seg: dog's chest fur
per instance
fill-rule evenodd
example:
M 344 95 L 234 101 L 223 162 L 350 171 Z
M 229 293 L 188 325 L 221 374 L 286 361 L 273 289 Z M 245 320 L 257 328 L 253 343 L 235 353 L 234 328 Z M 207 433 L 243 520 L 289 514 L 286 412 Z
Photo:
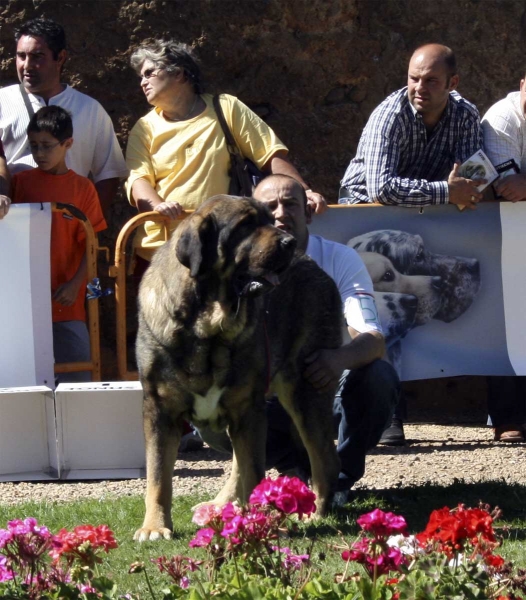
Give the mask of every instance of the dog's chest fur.
M 224 398 L 227 391 L 244 385 L 248 373 L 254 373 L 253 360 L 262 359 L 264 344 L 263 337 L 258 344 L 254 327 L 240 327 L 236 322 L 233 326 L 212 337 L 196 337 L 192 331 L 179 332 L 178 356 L 172 355 L 172 366 L 183 389 L 187 392 L 187 401 L 191 399 L 192 421 L 213 423 L 221 419 L 224 409 Z M 205 329 L 211 326 L 202 320 Z

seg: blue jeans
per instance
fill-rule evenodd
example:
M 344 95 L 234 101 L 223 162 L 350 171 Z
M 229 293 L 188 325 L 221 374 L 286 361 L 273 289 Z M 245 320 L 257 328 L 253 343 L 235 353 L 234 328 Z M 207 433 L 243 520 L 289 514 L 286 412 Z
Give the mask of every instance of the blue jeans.
M 63 321 L 53 323 L 53 340 L 54 358 L 56 363 L 75 362 L 80 362 L 89 361 L 91 357 L 90 340 L 87 324 L 83 321 Z M 56 375 L 55 379 L 56 384 L 62 383 L 92 382 L 92 373 L 89 371 L 75 371 L 77 372 L 61 373 Z
M 366 453 L 376 446 L 384 430 L 389 423 L 400 396 L 400 382 L 398 376 L 392 366 L 383 360 L 377 360 L 364 367 L 351 371 L 345 371 L 342 375 L 333 405 L 333 414 L 338 443 L 337 449 L 341 462 L 341 471 L 339 477 L 338 490 L 347 490 L 364 475 Z M 291 433 L 291 419 L 275 397 L 267 402 L 267 419 L 268 423 L 266 457 L 266 468 L 276 467 L 281 472 L 297 468 L 309 474 L 309 463 L 307 454 L 301 445 L 295 442 Z M 232 453 L 230 441 L 225 432 L 214 432 L 209 429 L 199 429 L 201 436 L 211 447 L 224 452 Z

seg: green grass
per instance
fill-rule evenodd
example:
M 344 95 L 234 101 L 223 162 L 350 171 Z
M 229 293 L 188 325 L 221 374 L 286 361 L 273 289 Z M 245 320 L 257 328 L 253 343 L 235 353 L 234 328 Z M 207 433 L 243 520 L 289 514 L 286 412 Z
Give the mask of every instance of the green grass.
M 356 517 L 377 507 L 404 515 L 412 533 L 423 530 L 431 510 L 445 506 L 453 507 L 461 502 L 468 506 L 476 506 L 480 500 L 493 506 L 498 505 L 503 511 L 503 518 L 497 525 L 504 538 L 504 542 L 501 553 L 519 566 L 526 567 L 526 486 L 512 485 L 501 482 L 478 484 L 466 484 L 459 482 L 449 487 L 427 486 L 404 488 L 374 493 L 367 491 L 357 491 L 355 501 L 345 509 L 341 509 L 324 520 L 301 526 L 294 536 L 293 544 L 306 547 L 313 538 L 319 540 L 316 551 L 324 551 L 324 543 L 334 543 L 339 541 L 338 531 L 351 542 L 358 532 Z M 98 500 L 86 500 L 69 503 L 27 503 L 12 507 L 0 505 L 0 528 L 10 519 L 32 516 L 55 532 L 64 527 L 69 529 L 81 523 L 107 524 L 114 532 L 120 547 L 110 553 L 100 572 L 106 573 L 116 581 L 121 592 L 130 591 L 140 594 L 142 598 L 149 598 L 143 575 L 128 575 L 129 564 L 138 560 L 149 564 L 150 558 L 181 553 L 198 557 L 204 554 L 198 550 L 192 551 L 188 550 L 188 542 L 196 531 L 196 526 L 191 523 L 191 507 L 197 502 L 207 498 L 179 497 L 174 500 L 172 513 L 176 535 L 172 541 L 149 542 L 140 544 L 132 541 L 133 532 L 142 522 L 144 507 L 143 499 L 138 497 Z M 329 553 L 324 569 L 335 572 L 341 570 L 342 563 L 338 555 Z M 154 588 L 158 590 L 168 583 L 157 574 L 157 568 L 153 565 L 148 566 Z

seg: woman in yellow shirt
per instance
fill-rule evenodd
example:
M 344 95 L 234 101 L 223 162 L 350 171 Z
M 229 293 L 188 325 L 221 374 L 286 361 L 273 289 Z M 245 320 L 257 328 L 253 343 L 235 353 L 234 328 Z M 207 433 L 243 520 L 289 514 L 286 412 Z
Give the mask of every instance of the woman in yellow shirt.
M 126 158 L 130 173 L 127 183 L 128 200 L 142 212 L 155 211 L 175 219 L 186 209 L 194 209 L 211 196 L 228 192 L 230 177 L 230 159 L 225 138 L 213 106 L 213 95 L 203 93 L 200 69 L 190 47 L 172 40 L 143 44 L 132 54 L 131 65 L 141 78 L 141 87 L 148 101 L 154 108 L 137 122 L 129 136 Z M 250 159 L 264 172 L 286 174 L 296 178 L 306 190 L 310 201 L 319 214 L 327 207 L 322 195 L 311 191 L 287 158 L 288 150 L 267 124 L 235 97 L 224 94 L 220 99 L 226 121 L 243 156 Z M 146 260 L 150 260 L 154 250 L 163 243 L 160 225 L 149 222 L 136 253 Z

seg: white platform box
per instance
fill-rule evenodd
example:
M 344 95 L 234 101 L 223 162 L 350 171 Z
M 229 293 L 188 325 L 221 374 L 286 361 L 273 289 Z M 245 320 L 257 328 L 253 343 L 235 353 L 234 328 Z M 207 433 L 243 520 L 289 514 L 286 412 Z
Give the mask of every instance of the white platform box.
M 53 391 L 45 386 L 0 388 L 0 481 L 21 481 L 58 479 L 58 460 Z
M 59 384 L 55 392 L 59 466 L 59 478 L 64 479 L 112 479 L 145 477 L 145 454 L 142 418 L 142 389 L 139 382 L 113 382 L 111 383 L 93 383 Z

